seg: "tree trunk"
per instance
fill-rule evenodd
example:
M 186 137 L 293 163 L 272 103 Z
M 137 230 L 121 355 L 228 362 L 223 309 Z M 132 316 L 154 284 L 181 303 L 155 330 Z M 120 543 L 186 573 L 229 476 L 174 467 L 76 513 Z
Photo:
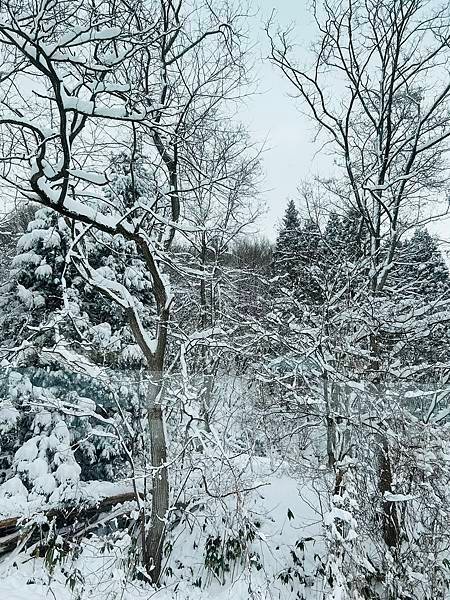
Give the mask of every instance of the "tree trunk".
M 161 576 L 166 528 L 166 520 L 169 507 L 169 488 L 167 462 L 167 446 L 163 410 L 160 402 L 162 389 L 162 383 L 159 377 L 159 381 L 151 384 L 148 394 L 148 408 L 147 412 L 151 446 L 151 463 L 153 471 L 152 480 L 151 520 L 149 529 L 145 537 L 144 563 L 153 583 L 158 583 Z
M 385 434 L 382 431 L 378 455 L 378 485 L 379 491 L 383 497 L 382 504 L 383 540 L 390 549 L 394 549 L 398 546 L 400 537 L 400 526 L 395 504 L 385 499 L 384 494 L 392 491 L 393 474 L 389 454 L 389 444 Z M 370 344 L 372 355 L 373 382 L 377 388 L 377 395 L 383 394 L 381 375 L 380 345 L 376 334 L 371 334 L 370 339 Z M 382 424 L 379 429 L 383 429 Z
M 332 393 L 330 394 L 328 375 L 327 371 L 324 371 L 323 378 L 323 392 L 326 410 L 325 419 L 326 423 L 327 443 L 327 448 L 328 468 L 333 469 L 336 462 L 336 458 L 335 454 L 336 448 L 336 429 L 335 416 L 332 409 L 331 402 Z
M 383 538 L 386 544 L 390 549 L 394 549 L 399 545 L 400 537 L 400 526 L 395 503 L 386 500 L 384 496 L 386 492 L 392 493 L 392 469 L 389 454 L 389 445 L 384 435 L 381 441 L 378 460 L 379 466 L 379 490 L 383 498 L 382 502 L 383 534 Z

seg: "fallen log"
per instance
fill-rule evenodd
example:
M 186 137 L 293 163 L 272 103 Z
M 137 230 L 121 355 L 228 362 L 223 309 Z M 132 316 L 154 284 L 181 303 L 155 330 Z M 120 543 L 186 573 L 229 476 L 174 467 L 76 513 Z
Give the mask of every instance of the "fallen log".
M 68 505 L 44 511 L 37 522 L 36 517 L 27 518 L 21 517 L 10 517 L 0 521 L 0 556 L 11 551 L 23 540 L 24 536 L 28 536 L 27 545 L 31 544 L 48 532 L 51 523 L 56 534 L 71 539 L 81 536 L 96 528 L 104 525 L 111 520 L 129 514 L 136 509 L 136 495 L 134 491 L 104 498 L 93 504 Z M 111 510 L 121 505 L 126 505 L 116 510 Z

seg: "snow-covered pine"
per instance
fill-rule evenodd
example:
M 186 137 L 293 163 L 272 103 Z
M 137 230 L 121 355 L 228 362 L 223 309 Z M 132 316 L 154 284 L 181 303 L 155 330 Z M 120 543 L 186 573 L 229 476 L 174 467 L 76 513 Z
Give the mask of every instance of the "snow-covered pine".
M 109 374 L 110 385 L 98 380 L 97 375 L 102 370 L 140 366 L 142 354 L 134 353 L 131 359 L 127 352 L 133 343 L 126 330 L 124 316 L 118 309 L 115 313 L 82 278 L 71 263 L 68 254 L 72 243 L 73 225 L 48 208 L 39 208 L 18 242 L 16 255 L 13 259 L 8 283 L 3 287 L 1 301 L 3 375 L 0 383 L 2 411 L 14 419 L 5 420 L 5 433 L 2 439 L 3 469 L 2 480 L 6 485 L 12 476 L 20 478 L 30 494 L 34 494 L 34 482 L 38 475 L 32 461 L 37 460 L 42 467 L 42 475 L 47 483 L 48 495 L 42 486 L 43 505 L 35 504 L 35 510 L 70 499 L 81 493 L 75 480 L 107 479 L 111 481 L 123 473 L 127 458 L 125 447 L 130 441 L 130 433 L 123 420 L 124 416 L 131 421 L 140 418 L 138 385 L 135 376 L 124 374 L 117 389 L 114 383 L 114 373 Z M 108 269 L 116 280 L 127 282 L 134 276 L 129 285 L 144 295 L 149 284 L 139 277 L 139 265 L 122 239 L 86 239 L 96 269 Z M 76 477 L 69 490 L 65 491 L 62 465 L 64 456 Z M 21 448 L 37 448 L 37 453 L 28 467 Z M 58 450 L 53 442 L 56 436 L 66 447 L 66 451 Z M 50 491 L 50 478 L 55 477 L 56 483 Z
M 289 285 L 297 285 L 298 277 L 298 267 L 300 248 L 300 230 L 301 226 L 299 214 L 294 201 L 290 200 L 286 209 L 278 235 L 274 250 L 273 261 L 273 268 L 274 274 L 283 277 L 287 275 L 288 279 Z

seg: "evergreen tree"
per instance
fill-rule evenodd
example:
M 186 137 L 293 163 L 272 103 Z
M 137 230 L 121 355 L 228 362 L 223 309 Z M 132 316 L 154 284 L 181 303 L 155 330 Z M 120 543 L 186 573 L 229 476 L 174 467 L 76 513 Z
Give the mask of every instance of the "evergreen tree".
M 100 233 L 94 236 L 87 233 L 74 251 L 85 255 L 88 267 L 82 263 L 77 268 L 67 255 L 77 231 L 74 224 L 47 208 L 40 208 L 19 241 L 7 284 L 0 295 L 0 326 L 3 340 L 4 376 L 0 382 L 0 415 L 1 445 L 0 482 L 3 492 L 11 497 L 22 494 L 28 501 L 39 499 L 40 505 L 74 499 L 79 480 L 115 479 L 125 467 L 126 454 L 123 443 L 130 449 L 135 442 L 130 437 L 132 430 L 125 424 L 139 421 L 141 410 L 134 372 L 142 363 L 142 353 L 130 337 L 126 314 L 120 306 L 108 302 L 82 275 L 85 267 L 133 292 L 143 323 L 153 320 L 154 304 L 150 281 L 142 262 L 137 258 L 133 247 L 120 236 L 113 237 Z M 132 172 L 125 156 L 121 156 L 113 163 L 113 182 L 103 201 L 108 204 L 113 194 L 116 202 L 127 203 L 133 193 L 146 202 L 153 188 L 151 177 L 141 165 Z M 96 377 L 107 367 L 109 384 Z
M 331 212 L 326 225 L 324 233 L 324 246 L 328 258 L 327 263 L 332 264 L 336 261 L 342 250 L 342 222 L 338 214 L 335 211 Z
M 321 303 L 323 296 L 321 289 L 321 269 L 324 258 L 323 253 L 322 235 L 318 226 L 312 219 L 307 220 L 302 227 L 297 209 L 292 199 L 287 207 L 282 226 L 279 233 L 275 247 L 273 265 L 275 274 L 288 276 L 289 283 L 298 299 L 307 304 L 316 305 Z
M 331 213 L 326 226 L 324 236 L 325 246 L 331 254 L 330 263 L 338 264 L 344 260 L 354 262 L 363 256 L 364 252 L 364 228 L 361 223 L 361 218 L 358 212 L 350 206 L 341 217 L 335 212 Z
M 357 211 L 350 207 L 340 216 L 336 213 L 331 213 L 326 226 L 323 239 L 323 269 L 329 279 L 331 288 L 335 293 L 345 286 L 348 291 L 347 297 L 351 298 L 355 292 L 356 288 L 361 285 L 364 275 L 364 267 L 360 262 L 364 255 L 365 231 Z
M 423 372 L 420 376 L 422 382 L 434 377 L 427 366 L 447 363 L 450 357 L 450 331 L 448 323 L 446 303 L 450 298 L 450 274 L 436 241 L 425 228 L 417 228 L 412 237 L 399 245 L 391 277 L 391 288 L 395 305 L 402 312 L 409 315 L 410 330 L 408 336 L 409 342 L 402 351 L 401 355 L 404 362 L 417 366 L 422 364 Z
M 302 298 L 308 305 L 320 305 L 324 299 L 324 291 L 323 287 L 324 283 L 325 249 L 322 234 L 317 223 L 313 219 L 308 219 L 300 230 L 299 243 L 299 268 L 298 287 L 297 291 L 299 298 Z
M 364 254 L 364 244 L 366 236 L 366 232 L 359 211 L 352 207 L 349 207 L 342 217 L 340 237 L 343 250 L 347 259 L 352 262 L 354 262 L 361 258 Z
M 448 294 L 450 290 L 450 282 L 449 271 L 435 239 L 429 233 L 425 228 L 417 228 L 412 237 L 404 242 L 398 250 L 396 263 L 395 274 L 397 281 L 403 288 L 403 294 L 408 294 L 432 301 L 436 301 Z
M 298 272 L 300 248 L 300 221 L 298 211 L 293 200 L 290 200 L 286 209 L 282 224 L 277 239 L 274 252 L 273 263 L 274 274 L 282 276 L 287 275 L 291 286 L 295 286 L 298 281 Z

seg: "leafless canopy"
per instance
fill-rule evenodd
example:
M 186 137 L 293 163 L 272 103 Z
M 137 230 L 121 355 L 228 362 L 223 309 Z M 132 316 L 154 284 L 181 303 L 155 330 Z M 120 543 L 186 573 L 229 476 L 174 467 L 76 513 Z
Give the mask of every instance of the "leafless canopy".
M 309 69 L 296 63 L 290 33 L 274 31 L 270 23 L 267 29 L 271 45 L 271 59 L 293 85 L 327 141 L 331 141 L 339 163 L 346 173 L 346 184 L 333 190 L 348 197 L 363 218 L 371 235 L 371 254 L 374 260 L 372 287 L 377 289 L 384 284 L 393 252 L 401 235 L 410 224 L 413 209 L 415 223 L 423 213 L 423 201 L 446 186 L 445 158 L 450 135 L 450 86 L 449 69 L 450 15 L 447 6 L 436 8 L 436 3 L 426 0 L 344 0 L 316 5 L 314 13 L 320 39 L 314 49 L 314 61 Z M 388 232 L 390 252 L 386 260 L 379 260 L 382 231 Z

